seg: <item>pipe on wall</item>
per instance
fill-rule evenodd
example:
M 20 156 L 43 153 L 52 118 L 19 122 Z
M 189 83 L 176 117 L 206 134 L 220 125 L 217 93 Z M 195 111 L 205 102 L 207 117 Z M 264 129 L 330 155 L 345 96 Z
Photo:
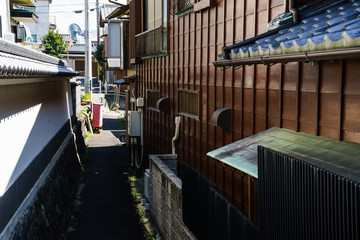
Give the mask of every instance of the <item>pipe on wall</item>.
M 295 0 L 290 0 L 289 3 L 289 9 L 291 10 L 288 10 L 292 13 L 293 21 L 294 23 L 298 23 L 300 20 L 299 12 L 295 5 Z
M 175 142 L 178 140 L 179 136 L 180 122 L 180 118 L 179 116 L 175 118 L 175 134 L 172 140 L 172 154 L 176 154 L 176 149 Z

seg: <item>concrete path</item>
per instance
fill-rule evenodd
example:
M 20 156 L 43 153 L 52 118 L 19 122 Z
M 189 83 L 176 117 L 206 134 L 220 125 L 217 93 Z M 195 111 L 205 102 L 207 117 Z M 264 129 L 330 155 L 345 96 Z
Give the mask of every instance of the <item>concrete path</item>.
M 119 125 L 116 115 L 105 114 L 104 121 L 104 131 L 100 134 L 95 134 L 90 138 L 89 145 L 88 158 L 84 164 L 86 171 L 84 175 L 85 186 L 81 198 L 82 204 L 76 219 L 75 231 L 68 234 L 68 239 L 72 240 L 87 239 L 85 240 L 97 239 L 112 240 L 110 239 L 129 240 L 141 240 L 145 239 L 143 230 L 139 222 L 139 218 L 136 214 L 136 209 L 132 201 L 130 191 L 130 187 L 127 181 L 127 177 L 122 173 L 128 171 L 129 163 L 129 153 L 127 148 L 121 144 L 118 138 L 119 134 Z

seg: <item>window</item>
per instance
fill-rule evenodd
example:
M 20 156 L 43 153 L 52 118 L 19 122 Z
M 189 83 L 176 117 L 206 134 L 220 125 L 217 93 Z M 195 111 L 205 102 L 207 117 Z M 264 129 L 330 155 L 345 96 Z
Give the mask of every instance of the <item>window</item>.
M 38 39 L 36 34 L 32 34 L 31 37 L 31 42 L 32 42 L 36 43 Z
M 136 57 L 151 57 L 162 56 L 167 54 L 167 0 L 143 0 L 143 32 L 135 36 L 136 40 Z
M 143 30 L 145 31 L 156 28 L 156 27 L 160 27 L 161 25 L 166 26 L 166 22 L 163 22 L 163 17 L 165 16 L 164 20 L 166 21 L 167 19 L 166 14 L 167 16 L 167 10 L 166 12 L 167 5 L 166 0 L 144 0 L 144 28 Z
M 193 1 L 195 0 L 171 0 L 170 3 L 170 13 L 173 15 L 178 15 L 182 13 L 189 11 L 187 10 L 192 10 L 193 6 Z
M 147 107 L 151 109 L 157 109 L 157 101 L 159 100 L 160 96 L 160 92 L 157 90 L 147 90 Z
M 188 115 L 191 117 L 195 117 L 198 118 L 199 116 L 199 92 L 197 91 L 183 90 L 179 90 L 178 93 L 178 104 L 179 114 Z

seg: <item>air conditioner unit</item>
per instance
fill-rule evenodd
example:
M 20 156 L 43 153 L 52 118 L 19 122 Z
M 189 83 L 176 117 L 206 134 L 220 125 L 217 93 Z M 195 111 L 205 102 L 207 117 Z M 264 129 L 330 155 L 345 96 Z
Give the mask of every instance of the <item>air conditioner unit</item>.
M 128 114 L 128 133 L 130 137 L 140 137 L 141 130 L 140 123 L 140 113 L 137 111 L 129 111 Z

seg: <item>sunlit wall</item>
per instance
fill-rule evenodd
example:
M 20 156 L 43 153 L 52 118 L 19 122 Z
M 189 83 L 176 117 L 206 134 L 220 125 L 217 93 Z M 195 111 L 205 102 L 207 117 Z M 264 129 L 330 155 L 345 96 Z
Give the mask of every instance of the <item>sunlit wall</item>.
M 69 117 L 68 118 L 67 95 L 71 96 L 70 86 L 68 81 L 54 81 L 25 84 L 5 85 L 0 85 L 0 198 L 38 155 L 63 126 L 68 123 Z M 70 115 L 72 115 L 72 107 L 70 107 Z M 46 156 L 50 158 L 53 156 Z

